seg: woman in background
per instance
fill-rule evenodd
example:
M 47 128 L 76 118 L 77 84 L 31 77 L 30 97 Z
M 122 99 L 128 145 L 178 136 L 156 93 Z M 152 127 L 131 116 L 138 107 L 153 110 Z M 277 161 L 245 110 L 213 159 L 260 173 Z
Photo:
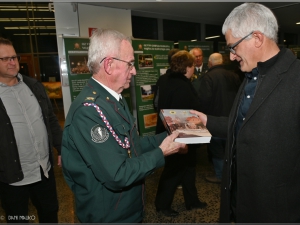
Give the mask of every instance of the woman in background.
M 189 151 L 185 154 L 175 154 L 171 156 L 167 156 L 165 159 L 165 166 L 160 178 L 155 201 L 156 210 L 164 215 L 173 217 L 178 215 L 179 213 L 171 208 L 171 206 L 177 186 L 181 184 L 183 192 L 186 210 L 189 210 L 207 207 L 206 202 L 201 202 L 198 197 L 195 184 L 196 174 L 196 150 L 200 145 L 191 144 L 187 146 Z M 190 80 L 194 72 L 194 56 L 184 50 L 178 52 L 172 56 L 170 66 L 171 72 L 165 82 L 160 85 L 160 96 L 158 100 L 158 110 L 163 109 L 194 109 L 201 111 L 199 100 Z M 166 130 L 160 119 L 158 119 L 157 126 L 157 131 L 162 132 Z

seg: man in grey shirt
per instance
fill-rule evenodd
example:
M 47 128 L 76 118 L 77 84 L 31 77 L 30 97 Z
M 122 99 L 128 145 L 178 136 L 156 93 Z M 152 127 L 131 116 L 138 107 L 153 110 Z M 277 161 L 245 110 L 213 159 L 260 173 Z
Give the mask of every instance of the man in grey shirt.
M 50 101 L 42 84 L 36 80 L 19 74 L 19 63 L 20 57 L 16 55 L 13 45 L 9 40 L 0 37 L 0 147 L 0 192 L 1 202 L 6 214 L 6 220 L 11 223 L 22 222 L 27 222 L 32 218 L 28 216 L 28 203 L 29 197 L 37 209 L 39 222 L 57 223 L 58 202 L 57 197 L 55 180 L 53 170 L 52 147 L 54 146 L 59 151 L 58 165 L 61 166 L 60 154 L 62 134 L 61 128 L 55 115 Z

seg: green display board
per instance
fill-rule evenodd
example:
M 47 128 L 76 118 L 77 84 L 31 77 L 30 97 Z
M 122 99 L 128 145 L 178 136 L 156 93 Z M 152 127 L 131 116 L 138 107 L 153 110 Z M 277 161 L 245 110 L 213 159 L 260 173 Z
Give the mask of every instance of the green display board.
M 153 99 L 154 95 L 155 85 L 160 75 L 164 74 L 168 66 L 168 54 L 169 50 L 173 48 L 173 42 L 169 41 L 143 40 L 136 39 L 132 41 L 133 49 L 134 47 L 135 62 L 135 66 L 137 73 L 134 79 L 134 84 L 136 99 L 136 107 L 139 130 L 141 136 L 151 136 L 155 134 L 156 123 L 158 118 L 156 113 L 153 107 Z
M 88 80 L 92 75 L 87 66 L 88 56 L 89 38 L 64 38 L 64 43 L 66 60 L 68 72 L 68 76 L 71 96 L 71 101 L 73 101 L 77 96 L 86 84 Z
M 189 51 L 193 48 L 197 47 L 202 49 L 203 53 L 203 62 L 206 63 L 208 62 L 209 55 L 213 53 L 213 42 L 203 42 L 197 41 L 193 42 L 189 41 L 179 41 L 178 44 L 179 49 L 181 50 L 185 50 Z

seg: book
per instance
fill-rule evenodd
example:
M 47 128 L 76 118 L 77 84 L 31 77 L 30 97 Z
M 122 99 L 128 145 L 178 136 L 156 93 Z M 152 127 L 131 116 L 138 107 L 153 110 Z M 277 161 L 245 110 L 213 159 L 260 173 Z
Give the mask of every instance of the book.
M 190 113 L 190 109 L 162 109 L 159 114 L 162 121 L 166 129 L 169 134 L 173 133 L 175 131 L 179 131 L 179 136 L 173 141 L 188 144 L 209 143 L 212 136 L 206 127 L 202 122 L 198 116 Z

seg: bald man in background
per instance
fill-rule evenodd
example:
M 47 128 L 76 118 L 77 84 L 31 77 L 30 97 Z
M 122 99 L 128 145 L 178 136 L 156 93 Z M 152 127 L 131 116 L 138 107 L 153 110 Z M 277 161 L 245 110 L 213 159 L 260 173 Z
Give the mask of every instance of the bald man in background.
M 219 53 L 214 53 L 209 56 L 208 66 L 209 68 L 207 72 L 203 77 L 200 85 L 199 92 L 200 102 L 203 108 L 203 113 L 210 115 L 217 116 L 224 116 L 228 117 L 234 100 L 239 87 L 241 83 L 238 75 L 235 73 L 224 68 L 222 55 Z M 206 177 L 206 180 L 213 183 L 220 183 L 222 178 L 222 174 L 223 162 L 226 140 L 225 138 L 212 137 L 211 141 L 208 145 L 208 153 L 212 160 L 214 167 L 215 175 Z

